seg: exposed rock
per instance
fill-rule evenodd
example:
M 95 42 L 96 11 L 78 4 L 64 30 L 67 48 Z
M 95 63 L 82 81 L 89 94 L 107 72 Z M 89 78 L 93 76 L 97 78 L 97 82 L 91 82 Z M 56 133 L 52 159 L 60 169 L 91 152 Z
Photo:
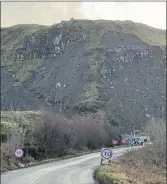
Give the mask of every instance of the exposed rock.
M 135 122 L 142 126 L 144 122 L 148 120 L 148 115 L 151 117 L 164 117 L 166 109 L 165 98 L 166 88 L 165 84 L 166 80 L 166 72 L 165 61 L 166 55 L 164 46 L 157 46 L 149 44 L 138 38 L 135 34 L 129 33 L 125 23 L 123 26 L 119 25 L 116 30 L 111 31 L 106 23 L 97 23 L 96 21 L 76 20 L 72 19 L 69 21 L 65 21 L 47 28 L 42 29 L 22 37 L 17 45 L 13 44 L 12 40 L 8 40 L 4 35 L 2 38 L 8 47 L 2 48 L 2 61 L 1 76 L 2 80 L 1 89 L 1 106 L 2 110 L 11 109 L 17 110 L 40 109 L 42 105 L 46 108 L 51 108 L 54 112 L 63 113 L 67 116 L 72 116 L 78 113 L 96 112 L 100 109 L 104 111 L 110 111 L 113 115 L 115 119 L 119 119 L 122 124 L 126 126 Z M 25 82 L 21 82 L 21 78 L 26 74 Z M 153 39 L 154 44 L 156 39 Z M 37 61 L 40 64 L 36 65 Z

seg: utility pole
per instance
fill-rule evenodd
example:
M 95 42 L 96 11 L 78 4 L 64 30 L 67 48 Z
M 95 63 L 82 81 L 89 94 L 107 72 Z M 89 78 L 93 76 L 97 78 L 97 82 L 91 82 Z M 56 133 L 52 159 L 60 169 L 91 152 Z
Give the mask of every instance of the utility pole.
M 132 147 L 133 141 L 132 129 L 131 131 L 130 135 L 131 133 L 130 138 L 131 142 L 130 143 Z
M 133 136 L 135 139 L 135 125 L 133 123 L 133 129 L 132 127 L 133 131 Z
M 133 142 L 133 131 L 131 127 L 129 130 L 128 128 L 129 134 L 128 138 L 129 142 L 129 146 L 132 146 Z

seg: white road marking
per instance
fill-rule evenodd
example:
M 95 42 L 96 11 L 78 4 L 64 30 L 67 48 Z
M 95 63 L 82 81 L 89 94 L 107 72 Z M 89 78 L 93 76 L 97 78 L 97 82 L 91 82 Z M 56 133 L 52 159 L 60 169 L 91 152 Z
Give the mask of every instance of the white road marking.
M 38 172 L 38 176 L 37 178 L 32 180 L 30 184 L 37 184 L 37 181 L 40 177 L 45 175 L 51 172 L 64 168 L 71 166 L 76 165 L 85 161 L 95 158 L 99 157 L 100 160 L 100 153 L 96 153 L 96 154 L 90 157 L 84 158 L 77 161 L 73 161 L 65 164 L 63 165 L 57 166 L 53 166 L 49 168 L 40 169 Z M 122 151 L 122 149 L 116 149 L 118 150 L 113 150 L 114 153 L 116 153 Z M 125 147 L 123 150 L 127 150 Z M 122 154 L 117 155 L 119 156 Z M 112 156 L 115 157 L 114 155 Z

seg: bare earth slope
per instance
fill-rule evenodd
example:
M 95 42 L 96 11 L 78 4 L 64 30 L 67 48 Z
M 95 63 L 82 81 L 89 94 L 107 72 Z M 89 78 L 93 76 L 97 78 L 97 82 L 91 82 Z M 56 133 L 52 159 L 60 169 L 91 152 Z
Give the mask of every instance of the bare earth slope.
M 148 26 L 127 21 L 123 22 L 119 21 L 109 21 L 101 20 L 97 21 L 79 20 L 72 20 L 48 27 L 36 25 L 20 25 L 7 28 L 2 28 L 1 33 L 2 40 L 1 55 L 2 62 L 1 67 L 1 106 L 3 110 L 38 110 L 43 106 L 51 109 L 59 113 L 63 113 L 68 116 L 72 116 L 78 113 L 94 113 L 101 109 L 106 112 L 111 112 L 113 116 L 125 125 L 135 122 L 141 125 L 151 116 L 161 117 L 165 116 L 166 107 L 165 106 L 165 95 L 166 91 L 165 84 L 166 81 L 165 76 L 166 71 L 165 64 L 166 57 L 165 48 L 165 30 L 159 30 Z

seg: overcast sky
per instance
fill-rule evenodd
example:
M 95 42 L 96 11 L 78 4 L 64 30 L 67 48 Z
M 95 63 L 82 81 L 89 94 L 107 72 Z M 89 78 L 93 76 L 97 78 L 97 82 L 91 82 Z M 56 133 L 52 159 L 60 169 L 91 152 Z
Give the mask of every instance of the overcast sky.
M 62 20 L 69 20 L 70 18 L 97 19 L 120 20 L 130 20 L 142 23 L 158 28 L 166 29 L 166 2 L 1 2 L 1 26 L 4 27 L 10 26 L 18 24 L 34 24 L 51 25 L 59 22 Z

